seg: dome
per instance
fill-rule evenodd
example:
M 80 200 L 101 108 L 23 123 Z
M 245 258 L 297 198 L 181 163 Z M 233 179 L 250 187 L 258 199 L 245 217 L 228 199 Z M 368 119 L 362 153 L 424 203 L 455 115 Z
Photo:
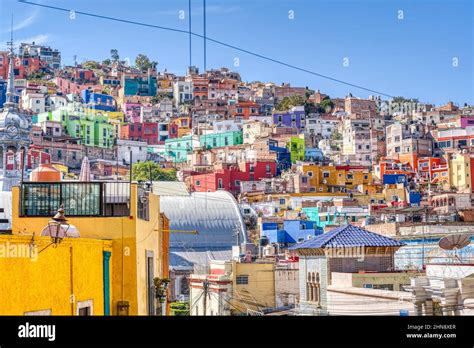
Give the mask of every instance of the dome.
M 5 109 L 0 115 L 0 129 L 4 129 L 8 127 L 9 125 L 13 125 L 17 127 L 19 131 L 20 130 L 27 130 L 27 132 L 30 128 L 30 125 L 28 120 L 23 116 L 10 109 Z

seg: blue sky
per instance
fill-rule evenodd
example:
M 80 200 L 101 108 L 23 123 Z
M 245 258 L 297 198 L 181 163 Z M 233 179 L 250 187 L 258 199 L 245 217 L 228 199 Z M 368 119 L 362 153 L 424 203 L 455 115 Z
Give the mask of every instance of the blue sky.
M 462 105 L 465 101 L 474 105 L 473 38 L 474 6 L 470 0 L 207 0 L 207 35 L 215 39 L 316 72 L 391 95 L 401 95 L 439 104 L 452 100 Z M 1 0 L 0 5 L 0 47 L 4 48 L 9 37 L 10 17 L 14 14 L 14 41 L 36 41 L 61 49 L 64 64 L 72 64 L 76 54 L 79 62 L 90 59 L 102 60 L 108 57 L 111 48 L 118 49 L 121 57 L 133 61 L 138 53 L 144 53 L 159 63 L 159 69 L 183 74 L 189 62 L 188 35 L 78 15 L 71 21 L 68 13 L 20 3 L 16 0 Z M 327 93 L 333 97 L 342 97 L 351 91 L 355 96 L 366 97 L 371 93 L 298 71 L 240 52 L 208 42 L 207 49 L 207 68 L 227 66 L 240 72 L 245 81 L 272 81 L 276 83 L 288 82 L 296 86 L 306 86 Z M 188 0 L 29 0 L 37 3 L 174 28 L 188 30 L 188 20 L 179 18 L 179 11 L 184 10 L 187 17 Z M 202 0 L 192 0 L 192 31 L 201 34 L 203 29 Z M 193 38 L 192 62 L 203 69 L 203 39 Z M 239 59 L 240 66 L 234 66 L 235 57 Z M 289 19 L 289 11 L 293 11 L 295 18 Z M 403 11 L 403 19 L 399 19 L 399 11 Z M 345 57 L 350 65 L 343 66 Z M 458 66 L 452 66 L 457 58 Z

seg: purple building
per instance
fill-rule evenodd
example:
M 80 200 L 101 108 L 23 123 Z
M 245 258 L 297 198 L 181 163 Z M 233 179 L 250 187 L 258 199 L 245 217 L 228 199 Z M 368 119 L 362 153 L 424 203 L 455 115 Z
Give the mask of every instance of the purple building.
M 287 127 L 291 128 L 295 127 L 299 130 L 305 129 L 305 113 L 303 107 L 293 107 L 290 111 L 282 113 L 273 113 L 273 124 L 279 127 Z

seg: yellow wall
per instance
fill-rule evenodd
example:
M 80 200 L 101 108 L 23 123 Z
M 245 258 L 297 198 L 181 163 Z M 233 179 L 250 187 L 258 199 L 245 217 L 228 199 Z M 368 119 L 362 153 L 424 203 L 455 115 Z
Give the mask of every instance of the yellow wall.
M 317 189 L 318 191 L 321 186 L 326 193 L 328 186 L 345 186 L 349 189 L 351 189 L 358 185 L 367 184 L 372 183 L 372 172 L 365 172 L 358 170 L 351 170 L 347 171 L 343 169 L 338 169 L 334 166 L 323 166 L 311 164 L 305 164 L 301 166 L 304 175 L 308 175 L 308 172 L 312 172 L 312 177 L 309 178 L 309 184 Z M 353 175 L 352 180 L 347 177 L 348 173 Z M 324 177 L 325 173 L 327 173 L 328 177 Z M 345 185 L 350 182 L 351 184 Z
M 137 265 L 137 270 L 136 274 L 137 278 L 137 283 L 138 313 L 143 314 L 147 313 L 148 308 L 147 303 L 148 298 L 147 295 L 147 266 L 146 259 L 147 251 L 152 251 L 154 256 L 154 273 L 156 277 L 163 278 L 163 268 L 164 268 L 161 250 L 162 250 L 162 228 L 159 201 L 159 197 L 149 193 L 149 201 L 150 217 L 149 221 L 137 219 L 136 251 Z
M 32 258 L 22 257 L 15 257 L 11 254 L 0 254 L 0 295 L 1 302 L 0 309 L 0 315 L 22 315 L 27 312 L 51 309 L 52 315 L 76 315 L 78 301 L 93 300 L 93 315 L 104 315 L 103 251 L 111 251 L 111 242 L 107 241 L 81 238 L 67 238 L 55 248 L 51 246 L 36 254 L 51 242 L 49 237 L 35 237 L 34 242 L 37 246 L 33 251 Z M 0 244 L 4 250 L 18 250 L 25 247 L 31 243 L 31 236 L 0 235 Z M 112 262 L 109 271 L 113 272 Z
M 471 170 L 470 165 L 470 156 L 465 156 L 460 154 L 456 154 L 449 162 L 449 171 L 450 185 L 455 187 L 459 190 L 468 192 L 472 192 L 472 187 L 470 187 L 470 180 L 471 182 L 470 174 Z M 438 179 L 442 179 L 441 175 Z
M 147 299 L 146 250 L 152 250 L 155 258 L 154 276 L 163 278 L 163 269 L 168 267 L 162 261 L 168 259 L 168 250 L 164 248 L 161 241 L 165 232 L 161 232 L 161 217 L 159 209 L 159 196 L 150 194 L 150 221 L 145 221 L 137 218 L 136 200 L 137 194 L 137 186 L 132 184 L 131 201 L 131 209 L 130 216 L 120 217 L 66 217 L 69 223 L 79 230 L 81 238 L 87 238 L 111 240 L 113 258 L 110 265 L 115 271 L 111 274 L 112 282 L 112 303 L 111 311 L 113 315 L 117 314 L 117 301 L 129 301 L 129 315 L 147 315 Z M 19 217 L 19 187 L 12 187 L 12 231 L 13 235 L 26 234 L 30 235 L 34 232 L 37 236 L 48 223 L 50 217 Z
M 234 261 L 233 264 L 233 271 L 232 304 L 243 312 L 246 312 L 247 308 L 255 310 L 258 310 L 257 303 L 260 308 L 267 307 L 275 307 L 275 289 L 274 266 L 272 263 L 238 263 Z M 240 275 L 249 275 L 249 280 L 247 285 L 236 284 L 236 277 Z

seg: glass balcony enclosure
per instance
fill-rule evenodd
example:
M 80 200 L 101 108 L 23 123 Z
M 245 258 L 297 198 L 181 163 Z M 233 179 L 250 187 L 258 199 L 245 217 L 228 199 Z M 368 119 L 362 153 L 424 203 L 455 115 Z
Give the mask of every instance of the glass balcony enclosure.
M 64 206 L 66 216 L 74 216 L 78 217 L 83 216 L 128 216 L 130 213 L 130 184 L 127 182 L 26 182 L 21 184 L 20 209 L 21 216 L 40 217 L 46 216 L 50 217 L 55 214 L 59 206 Z

